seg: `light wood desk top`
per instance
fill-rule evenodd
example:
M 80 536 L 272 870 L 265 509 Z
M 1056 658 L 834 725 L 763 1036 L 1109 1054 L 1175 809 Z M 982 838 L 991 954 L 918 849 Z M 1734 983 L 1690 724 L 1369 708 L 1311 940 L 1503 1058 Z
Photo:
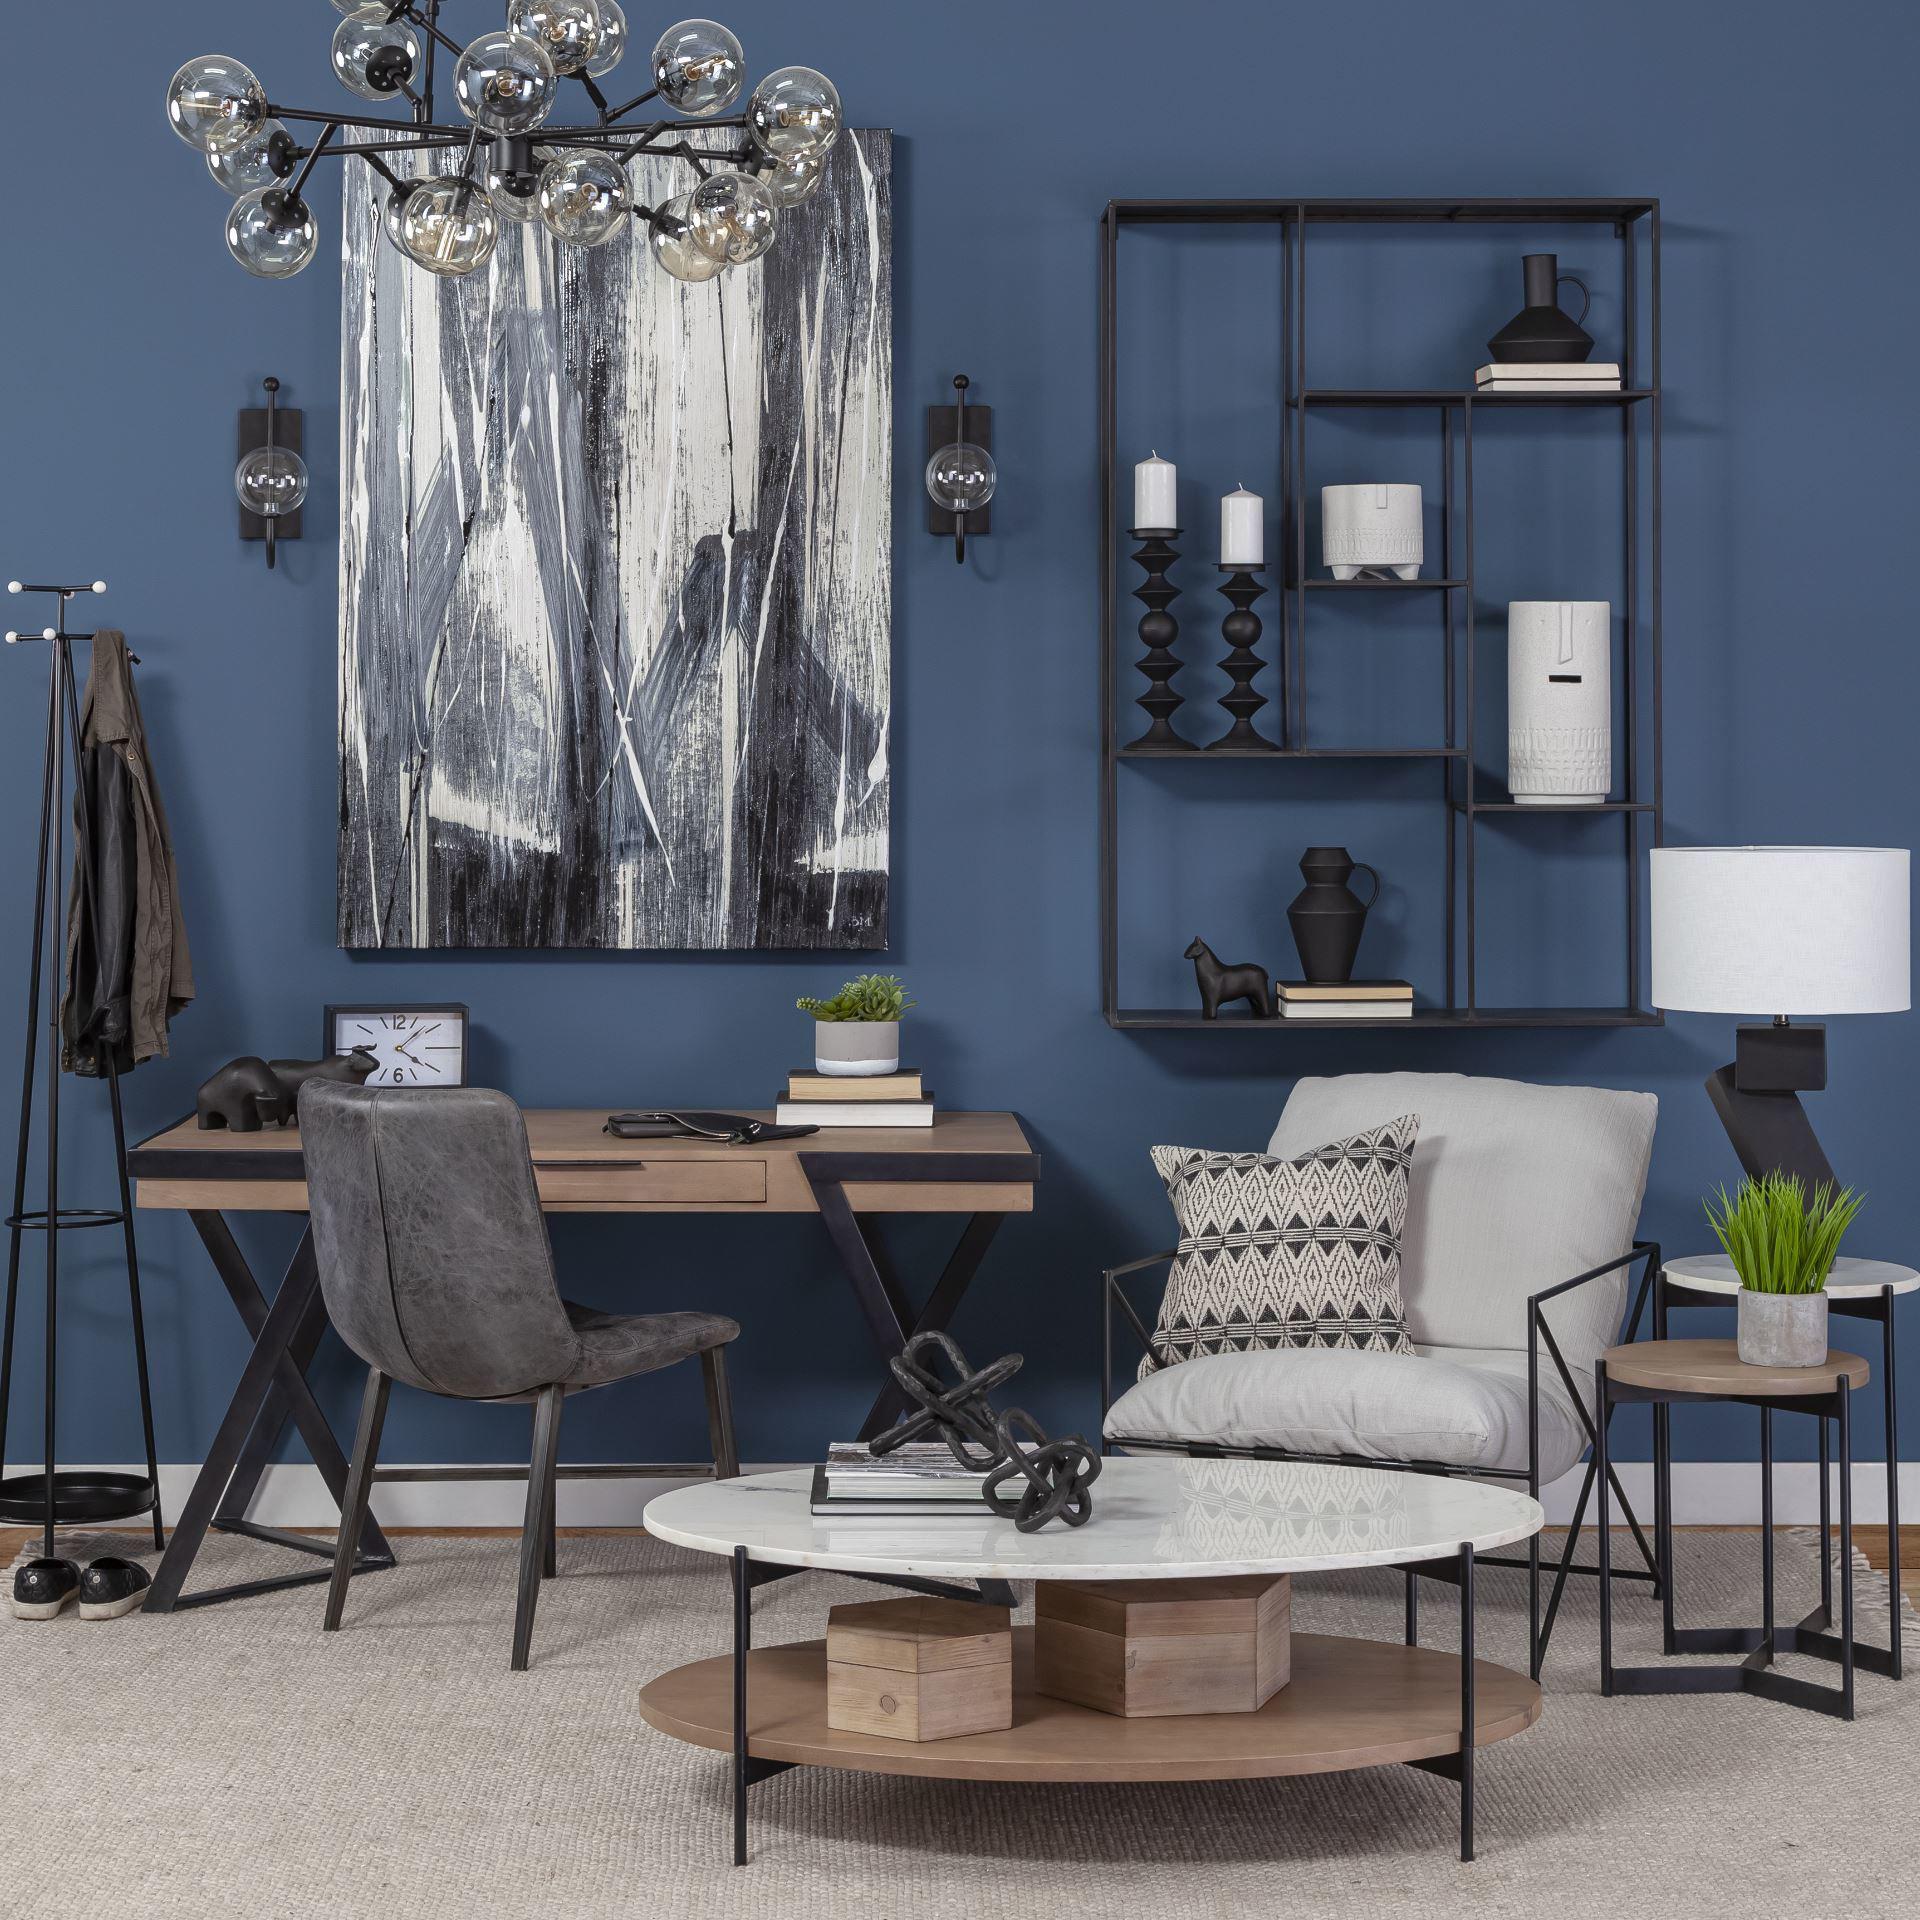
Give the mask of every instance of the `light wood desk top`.
M 801 1163 L 801 1155 L 889 1159 L 889 1179 L 846 1180 L 848 1201 L 856 1212 L 1021 1213 L 1032 1211 L 1039 1163 L 1017 1116 L 1010 1113 L 940 1113 L 929 1129 L 826 1128 L 802 1138 L 741 1146 L 689 1139 L 621 1140 L 603 1131 L 607 1109 L 526 1109 L 528 1135 L 543 1207 L 552 1212 L 817 1213 L 817 1199 Z M 308 1206 L 298 1128 L 264 1127 L 255 1133 L 200 1128 L 191 1116 L 136 1145 L 128 1156 L 139 1208 L 168 1210 L 305 1212 Z M 919 1159 L 941 1177 L 915 1181 L 909 1167 Z M 980 1179 L 969 1179 L 955 1158 L 979 1160 Z M 772 1121 L 771 1111 L 747 1109 L 751 1117 Z

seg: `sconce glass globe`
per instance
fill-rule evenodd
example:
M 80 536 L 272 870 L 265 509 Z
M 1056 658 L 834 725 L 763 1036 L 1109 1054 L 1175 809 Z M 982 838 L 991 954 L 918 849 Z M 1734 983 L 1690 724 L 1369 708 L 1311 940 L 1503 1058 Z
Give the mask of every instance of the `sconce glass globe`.
M 800 204 L 812 196 L 822 182 L 826 163 L 825 155 L 795 154 L 787 157 L 757 176 L 778 206 L 789 207 Z
M 167 92 L 167 113 L 170 124 L 182 139 L 206 153 L 240 145 L 266 117 L 267 99 L 256 77 L 245 65 L 230 56 L 215 54 L 196 58 L 183 65 L 171 79 Z
M 630 29 L 626 14 L 617 0 L 599 0 L 601 31 L 598 49 L 583 69 L 588 77 L 598 79 L 610 74 L 620 63 L 628 49 L 630 38 Z
M 511 137 L 531 133 L 546 121 L 556 102 L 558 87 L 553 63 L 540 43 L 503 29 L 477 38 L 464 51 L 455 67 L 454 88 L 460 111 L 487 131 Z
M 721 274 L 725 263 L 698 243 L 692 233 L 690 196 L 682 196 L 660 209 L 660 218 L 651 231 L 650 243 L 656 262 L 672 277 L 687 284 L 700 284 Z
M 708 19 L 687 19 L 667 29 L 654 48 L 652 65 L 653 81 L 666 104 L 690 118 L 704 118 L 723 111 L 737 99 L 745 80 L 744 52 L 738 39 L 725 26 Z
M 231 196 L 278 184 L 295 170 L 295 144 L 287 129 L 276 119 L 263 120 L 240 145 L 209 152 L 206 163 L 213 178 Z
M 419 65 L 421 49 L 418 35 L 404 19 L 390 19 L 390 7 L 375 0 L 347 15 L 336 28 L 331 45 L 332 70 L 348 90 L 362 98 L 376 102 L 389 99 L 411 80 Z
M 276 520 L 298 511 L 309 493 L 309 472 L 300 455 L 285 446 L 260 447 L 243 456 L 235 471 L 235 490 L 241 505 L 253 514 Z
M 225 227 L 226 245 L 236 261 L 256 277 L 282 280 L 300 272 L 310 263 L 318 247 L 318 229 L 307 204 L 278 186 L 254 190 L 237 198 L 229 210 Z
M 777 235 L 778 211 L 769 189 L 753 175 L 726 172 L 706 178 L 689 194 L 689 228 L 695 244 L 725 264 L 744 264 L 761 256 L 771 247 Z
M 549 230 L 562 240 L 584 246 L 597 246 L 611 239 L 626 224 L 632 205 L 632 187 L 624 166 L 610 155 L 582 149 L 563 154 L 548 164 L 541 174 L 539 196 L 541 218 Z
M 746 116 L 751 139 L 776 160 L 798 155 L 823 156 L 840 132 L 842 108 L 836 88 L 824 75 L 805 67 L 786 67 L 765 76 L 750 96 Z
M 400 219 L 400 245 L 410 258 L 429 271 L 447 277 L 465 276 L 488 264 L 497 246 L 501 224 L 490 195 L 474 182 L 457 175 L 418 184 L 407 197 Z
M 991 455 L 975 443 L 957 442 L 939 448 L 927 463 L 926 488 L 935 505 L 948 512 L 961 513 L 983 509 L 993 498 L 997 482 L 997 470 Z
M 542 45 L 558 74 L 569 75 L 583 70 L 598 51 L 602 32 L 601 12 L 596 0 L 511 0 L 507 10 L 508 29 Z

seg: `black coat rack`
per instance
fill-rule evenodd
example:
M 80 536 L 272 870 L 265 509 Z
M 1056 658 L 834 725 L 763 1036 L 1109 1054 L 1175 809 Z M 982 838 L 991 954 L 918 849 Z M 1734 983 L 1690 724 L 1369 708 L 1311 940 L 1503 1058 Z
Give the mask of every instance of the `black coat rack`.
M 37 635 L 9 630 L 6 644 L 46 642 L 51 660 L 41 800 L 28 1011 L 6 1289 L 3 1336 L 0 1340 L 0 1524 L 41 1526 L 44 1554 L 53 1556 L 55 1527 L 90 1526 L 150 1513 L 154 1548 L 165 1546 L 118 1067 L 111 1046 L 102 1049 L 113 1132 L 119 1203 L 115 1208 L 62 1207 L 59 1195 L 59 1138 L 62 1053 L 60 1009 L 65 941 L 61 899 L 68 754 L 72 757 L 76 864 L 91 926 L 101 926 L 94 894 L 92 801 L 83 774 L 79 707 L 74 685 L 72 645 L 95 636 L 67 632 L 68 601 L 77 594 L 106 592 L 104 581 L 75 586 L 14 583 L 8 592 L 56 595 L 58 622 Z M 118 1226 L 122 1232 L 146 1456 L 146 1475 L 57 1469 L 57 1355 L 59 1247 L 64 1232 Z M 6 1478 L 4 1468 L 23 1237 L 30 1230 L 45 1234 L 44 1441 L 42 1472 Z M 27 1208 L 27 1184 L 43 988 L 48 1051 L 44 1087 L 46 1187 L 44 1208 Z

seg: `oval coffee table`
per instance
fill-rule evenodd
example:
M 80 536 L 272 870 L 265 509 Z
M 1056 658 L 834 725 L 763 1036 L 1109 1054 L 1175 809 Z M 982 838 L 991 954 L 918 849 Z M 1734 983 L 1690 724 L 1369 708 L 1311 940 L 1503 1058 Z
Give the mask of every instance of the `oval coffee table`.
M 746 1862 L 746 1787 L 798 1764 L 956 1779 L 1038 1782 L 1176 1781 L 1273 1777 L 1404 1763 L 1458 1782 L 1461 1859 L 1472 1859 L 1473 1750 L 1525 1731 L 1541 1714 L 1541 1691 L 1527 1676 L 1473 1658 L 1474 1555 L 1532 1537 L 1545 1523 L 1539 1503 L 1512 1490 L 1393 1470 L 1303 1463 L 1118 1457 L 1105 1461 L 1088 1526 L 1026 1534 L 991 1514 L 931 1519 L 815 1519 L 807 1470 L 698 1484 L 657 1497 L 644 1512 L 647 1531 L 670 1543 L 732 1559 L 735 1650 L 661 1674 L 641 1691 L 641 1715 L 660 1732 L 734 1757 L 734 1863 Z M 1014 1724 L 1009 1730 L 917 1743 L 829 1728 L 824 1641 L 750 1649 L 750 1591 L 808 1569 L 824 1569 L 922 1593 L 1006 1603 L 1008 1580 L 1121 1581 L 1288 1574 L 1372 1566 L 1403 1569 L 1459 1587 L 1462 1654 L 1346 1637 L 1294 1634 L 1291 1680 L 1258 1712 L 1124 1719 L 1034 1692 L 1031 1628 L 1014 1630 Z

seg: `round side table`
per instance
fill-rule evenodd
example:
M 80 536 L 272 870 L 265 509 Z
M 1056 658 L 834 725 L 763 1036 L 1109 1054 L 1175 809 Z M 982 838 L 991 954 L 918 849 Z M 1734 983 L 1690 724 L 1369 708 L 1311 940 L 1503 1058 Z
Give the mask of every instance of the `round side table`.
M 1895 1679 L 1902 1678 L 1902 1573 L 1900 1527 L 1898 1417 L 1895 1363 L 1894 1299 L 1920 1290 L 1920 1271 L 1893 1262 L 1844 1256 L 1838 1257 L 1826 1285 L 1830 1315 L 1879 1322 L 1882 1338 L 1880 1364 L 1886 1434 L 1886 1506 L 1889 1540 L 1888 1596 L 1891 1627 L 1887 1648 L 1861 1644 L 1855 1651 L 1860 1665 Z M 1727 1255 L 1715 1252 L 1668 1260 L 1656 1281 L 1654 1307 L 1655 1337 L 1667 1336 L 1667 1308 L 1674 1306 L 1727 1306 L 1739 1290 L 1739 1280 Z M 1796 1627 L 1782 1630 L 1794 1638 L 1781 1643 L 1803 1653 L 1836 1660 L 1839 1652 L 1830 1635 L 1833 1603 L 1831 1554 L 1832 1482 L 1828 1424 L 1820 1421 L 1821 1607 Z M 1655 1415 L 1657 1428 L 1666 1418 L 1662 1410 Z
M 1743 1692 L 1852 1720 L 1855 1666 L 1850 1402 L 1853 1391 L 1868 1384 L 1870 1368 L 1862 1357 L 1835 1349 L 1818 1368 L 1747 1366 L 1732 1339 L 1656 1340 L 1611 1347 L 1596 1364 L 1602 1695 Z M 1758 1628 L 1675 1628 L 1669 1412 L 1676 1402 L 1750 1404 L 1761 1412 L 1763 1620 Z M 1615 1668 L 1612 1652 L 1607 1427 L 1613 1405 L 1624 1402 L 1650 1403 L 1655 1416 L 1656 1552 L 1662 1598 L 1665 1653 L 1744 1653 L 1738 1665 Z M 1807 1413 L 1820 1421 L 1824 1459 L 1828 1421 L 1837 1428 L 1840 1463 L 1840 1616 L 1838 1637 L 1824 1630 L 1833 1624 L 1825 1607 L 1794 1628 L 1775 1623 L 1772 1415 L 1777 1411 Z M 1819 1685 L 1773 1671 L 1775 1654 L 1791 1651 L 1821 1653 L 1840 1662 L 1840 1686 Z

